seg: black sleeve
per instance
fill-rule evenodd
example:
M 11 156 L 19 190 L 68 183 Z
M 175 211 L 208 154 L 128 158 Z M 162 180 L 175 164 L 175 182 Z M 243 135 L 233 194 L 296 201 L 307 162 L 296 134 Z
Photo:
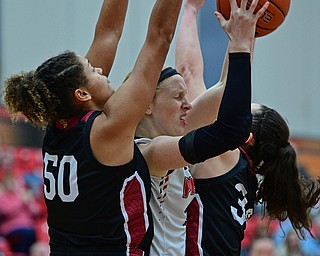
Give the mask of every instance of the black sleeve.
M 212 124 L 193 131 L 182 137 L 179 142 L 179 146 L 181 154 L 188 163 L 193 164 L 205 161 L 205 160 L 221 154 L 229 150 L 232 150 L 242 145 L 247 139 L 250 133 L 252 119 L 251 110 L 251 74 L 250 53 L 229 53 L 229 63 L 227 81 L 219 111 L 217 120 Z

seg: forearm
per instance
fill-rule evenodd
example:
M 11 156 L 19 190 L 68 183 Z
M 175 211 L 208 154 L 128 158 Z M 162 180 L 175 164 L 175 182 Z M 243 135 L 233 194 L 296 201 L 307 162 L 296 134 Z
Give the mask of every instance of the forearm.
M 238 118 L 251 112 L 251 74 L 250 53 L 243 53 L 240 52 L 236 53 L 229 53 L 229 69 L 227 77 L 227 81 L 218 114 L 218 119 L 222 122 L 227 123 L 233 125 L 234 120 L 236 121 Z
M 112 67 L 115 58 L 118 45 L 119 41 L 121 37 L 125 20 L 128 4 L 128 0 L 105 0 L 102 5 L 98 20 L 95 27 L 94 39 L 86 56 L 86 58 L 90 60 L 91 64 L 95 66 L 103 68 L 103 74 L 108 76 Z
M 105 0 L 103 3 L 99 17 L 96 25 L 96 29 L 95 34 L 103 33 L 103 34 L 109 31 L 109 33 L 111 32 L 117 36 L 119 38 L 121 37 L 123 29 L 125 18 L 126 13 L 128 5 L 128 0 Z
M 177 21 L 179 16 L 182 0 L 157 0 L 152 10 L 149 21 L 146 39 L 135 64 L 130 77 L 140 81 L 139 85 L 145 85 L 149 87 L 153 85 L 155 89 L 168 52 L 174 36 Z M 146 88 L 141 88 L 140 92 L 149 93 L 149 88 L 146 92 Z M 153 99 L 154 90 L 150 93 Z M 141 97 L 140 93 L 138 97 Z
M 181 20 L 177 35 L 176 47 L 175 52 L 175 62 L 176 68 L 180 73 L 183 77 L 186 83 L 188 91 L 187 97 L 189 101 L 193 101 L 196 97 L 206 90 L 203 78 L 204 67 L 202 54 L 199 40 L 198 36 L 197 19 L 198 10 L 202 6 L 196 6 L 193 2 L 187 1 L 184 6 L 184 11 Z
M 164 64 L 170 45 L 172 41 L 180 11 L 182 0 L 157 0 L 153 8 L 150 16 L 146 38 L 141 50 L 140 51 L 129 78 L 125 81 L 123 85 L 118 88 L 116 95 L 121 95 L 121 100 L 119 96 L 115 99 L 119 102 L 127 107 L 122 109 L 121 114 L 117 110 L 117 115 L 126 123 L 130 122 L 136 125 L 145 113 L 145 112 L 153 98 L 160 74 Z M 143 101 L 141 96 L 143 93 Z
M 220 104 L 222 100 L 223 94 L 226 84 L 228 71 L 229 61 L 229 46 L 226 51 L 219 81 L 208 89 L 203 93 L 197 97 L 192 103 L 192 109 L 188 113 L 187 117 L 188 125 L 188 131 L 190 131 L 200 127 L 211 123 L 217 119 Z M 188 94 L 190 89 L 192 91 L 192 86 L 188 87 Z
M 182 0 L 157 0 L 154 6 L 150 17 L 148 29 L 147 34 L 147 39 L 154 40 L 158 39 L 165 42 L 169 45 L 171 44 L 175 31 L 181 7 Z
M 223 98 L 220 107 L 217 121 L 210 125 L 191 132 L 182 138 L 179 142 L 179 148 L 186 161 L 192 164 L 197 163 L 221 154 L 229 150 L 235 149 L 244 143 L 250 134 L 251 122 L 251 78 L 250 53 L 236 53 L 230 54 L 229 69 L 226 88 L 225 87 Z

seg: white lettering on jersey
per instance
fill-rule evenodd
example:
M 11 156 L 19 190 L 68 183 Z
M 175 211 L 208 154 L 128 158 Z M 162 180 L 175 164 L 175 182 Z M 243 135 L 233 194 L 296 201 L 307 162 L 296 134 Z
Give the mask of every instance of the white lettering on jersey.
M 238 203 L 242 210 L 242 216 L 239 216 L 236 208 L 232 206 L 229 208 L 231 208 L 231 212 L 233 216 L 234 220 L 238 221 L 240 225 L 243 225 L 246 221 L 248 219 L 252 216 L 253 212 L 253 209 L 249 209 L 246 211 L 245 207 L 248 202 L 247 198 L 246 197 L 247 192 L 243 184 L 239 183 L 238 182 L 235 186 L 236 190 L 237 190 L 242 193 L 243 197 L 244 197 L 242 200 L 238 199 Z
M 58 155 L 50 155 L 47 153 L 45 153 L 44 162 L 44 178 L 49 179 L 49 187 L 44 183 L 44 191 L 45 197 L 49 200 L 53 200 L 56 194 L 56 180 L 51 170 L 50 173 L 50 166 L 57 167 L 59 166 L 58 177 L 57 181 L 58 191 L 58 195 L 63 202 L 72 202 L 76 199 L 79 194 L 78 186 L 77 181 L 77 162 L 74 156 L 63 156 L 62 160 L 58 163 Z M 67 164 L 69 167 L 69 185 L 70 193 L 66 194 L 63 186 L 64 182 L 63 177 L 64 179 L 65 167 Z M 49 162 L 52 162 L 52 165 L 49 165 Z

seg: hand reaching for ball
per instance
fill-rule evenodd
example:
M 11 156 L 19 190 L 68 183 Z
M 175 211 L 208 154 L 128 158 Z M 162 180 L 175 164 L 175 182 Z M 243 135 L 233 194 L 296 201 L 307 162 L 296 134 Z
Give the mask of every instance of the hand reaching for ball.
M 229 48 L 230 52 L 250 52 L 255 36 L 255 30 L 257 21 L 269 6 L 269 2 L 266 2 L 255 14 L 254 12 L 259 0 L 253 0 L 248 10 L 247 7 L 247 0 L 241 0 L 240 8 L 237 4 L 236 0 L 229 0 L 231 8 L 230 18 L 228 20 L 224 18 L 222 14 L 218 12 L 214 12 L 217 18 L 230 40 Z

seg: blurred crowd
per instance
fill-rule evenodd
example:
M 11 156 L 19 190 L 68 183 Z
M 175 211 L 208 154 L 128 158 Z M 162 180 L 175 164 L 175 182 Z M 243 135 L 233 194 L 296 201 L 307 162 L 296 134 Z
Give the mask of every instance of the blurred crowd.
M 0 256 L 25 256 L 29 255 L 36 256 L 48 256 L 49 252 L 46 219 L 46 213 L 43 195 L 42 158 L 40 149 L 35 148 L 15 147 L 9 146 L 0 148 Z
M 313 226 L 312 233 L 314 237 L 313 239 L 308 232 L 305 231 L 306 239 L 300 239 L 294 230 L 289 220 L 282 222 L 270 219 L 268 216 L 265 216 L 261 209 L 261 206 L 256 206 L 255 213 L 249 220 L 245 232 L 245 237 L 242 243 L 242 251 L 241 256 L 320 256 L 320 205 L 315 208 L 311 211 Z

